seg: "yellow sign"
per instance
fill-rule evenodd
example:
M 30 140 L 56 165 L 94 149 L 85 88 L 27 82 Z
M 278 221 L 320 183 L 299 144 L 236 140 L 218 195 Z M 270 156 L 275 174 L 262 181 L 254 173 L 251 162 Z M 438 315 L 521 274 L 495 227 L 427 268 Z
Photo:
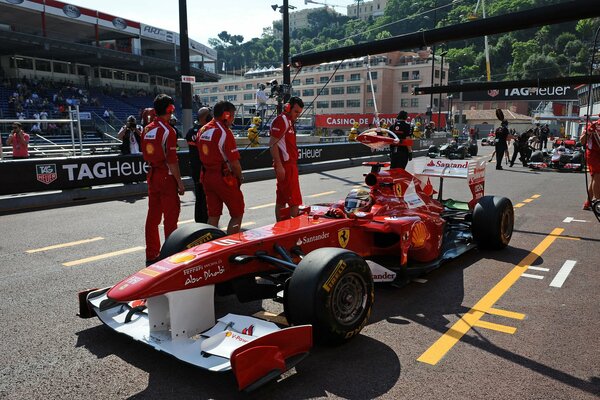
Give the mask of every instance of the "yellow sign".
M 350 232 L 349 228 L 343 228 L 338 231 L 338 239 L 339 243 L 342 248 L 346 248 L 350 238 Z

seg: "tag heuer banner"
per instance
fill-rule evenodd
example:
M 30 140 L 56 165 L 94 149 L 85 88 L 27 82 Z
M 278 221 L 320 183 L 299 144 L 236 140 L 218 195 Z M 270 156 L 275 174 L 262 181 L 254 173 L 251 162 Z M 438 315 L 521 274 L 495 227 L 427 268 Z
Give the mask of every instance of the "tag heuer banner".
M 553 100 L 577 100 L 577 93 L 569 86 L 553 86 L 555 87 L 523 88 L 493 89 L 486 91 L 463 92 L 462 97 L 462 101 L 502 101 L 506 100 L 515 101 L 519 100 L 524 101 Z

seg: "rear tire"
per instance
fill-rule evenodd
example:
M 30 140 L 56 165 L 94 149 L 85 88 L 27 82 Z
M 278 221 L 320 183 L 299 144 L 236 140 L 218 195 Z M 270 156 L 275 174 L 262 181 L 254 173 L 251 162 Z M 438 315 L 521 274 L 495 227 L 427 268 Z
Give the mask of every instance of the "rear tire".
M 369 267 L 363 258 L 350 251 L 336 248 L 321 248 L 310 253 L 302 260 L 290 279 L 285 295 L 285 313 L 289 322 L 294 325 L 311 324 L 313 328 L 313 335 L 315 342 L 327 343 L 336 345 L 347 341 L 359 333 L 366 324 L 370 315 L 374 298 L 374 285 Z
M 204 243 L 226 236 L 224 232 L 213 226 L 207 224 L 195 223 L 190 223 L 177 229 L 170 234 L 163 245 L 160 252 L 160 259 L 166 258 L 185 250 L 198 245 Z
M 504 197 L 492 196 L 483 196 L 475 206 L 473 212 L 472 233 L 475 241 L 479 248 L 493 250 L 499 250 L 505 248 L 509 243 L 512 235 L 514 224 L 514 213 L 513 206 L 510 200 Z

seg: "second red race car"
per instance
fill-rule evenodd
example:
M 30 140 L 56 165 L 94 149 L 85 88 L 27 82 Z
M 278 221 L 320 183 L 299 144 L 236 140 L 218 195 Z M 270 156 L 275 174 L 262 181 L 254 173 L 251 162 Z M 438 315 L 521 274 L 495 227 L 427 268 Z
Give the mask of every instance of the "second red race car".
M 299 216 L 262 227 L 227 236 L 217 228 L 200 224 L 188 224 L 176 230 L 166 241 L 161 251 L 161 260 L 107 288 L 80 292 L 80 314 L 83 318 L 96 316 L 108 327 L 186 362 L 211 371 L 233 370 L 240 389 L 251 390 L 279 376 L 307 355 L 314 341 L 338 345 L 358 335 L 368 322 L 375 295 L 374 284 L 378 282 L 406 283 L 409 277 L 429 271 L 475 247 L 501 249 L 507 246 L 512 236 L 514 216 L 512 202 L 504 197 L 484 196 L 485 163 L 459 160 L 424 160 L 418 174 L 413 175 L 403 169 L 386 169 L 387 163 L 365 163 L 370 170 L 365 177 L 366 188 L 353 190 L 346 199 L 336 203 L 302 207 Z M 215 316 L 214 296 L 234 294 L 243 302 L 261 299 L 275 299 L 283 304 L 283 317 L 275 323 L 253 316 L 231 314 Z M 389 145 L 410 145 L 410 141 L 399 141 L 390 130 L 370 130 L 358 136 L 359 142 L 376 148 Z M 448 178 L 466 179 L 471 193 L 469 202 L 442 199 L 442 182 Z M 431 178 L 440 180 L 437 195 L 430 182 Z

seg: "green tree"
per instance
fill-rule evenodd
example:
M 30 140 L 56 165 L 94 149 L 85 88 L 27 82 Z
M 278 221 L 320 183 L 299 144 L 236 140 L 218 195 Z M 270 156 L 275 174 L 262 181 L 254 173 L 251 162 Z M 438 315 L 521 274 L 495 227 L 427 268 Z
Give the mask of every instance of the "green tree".
M 544 55 L 536 54 L 532 54 L 523 65 L 522 79 L 531 79 L 544 78 L 550 76 L 560 76 L 561 72 L 560 68 L 554 59 Z

